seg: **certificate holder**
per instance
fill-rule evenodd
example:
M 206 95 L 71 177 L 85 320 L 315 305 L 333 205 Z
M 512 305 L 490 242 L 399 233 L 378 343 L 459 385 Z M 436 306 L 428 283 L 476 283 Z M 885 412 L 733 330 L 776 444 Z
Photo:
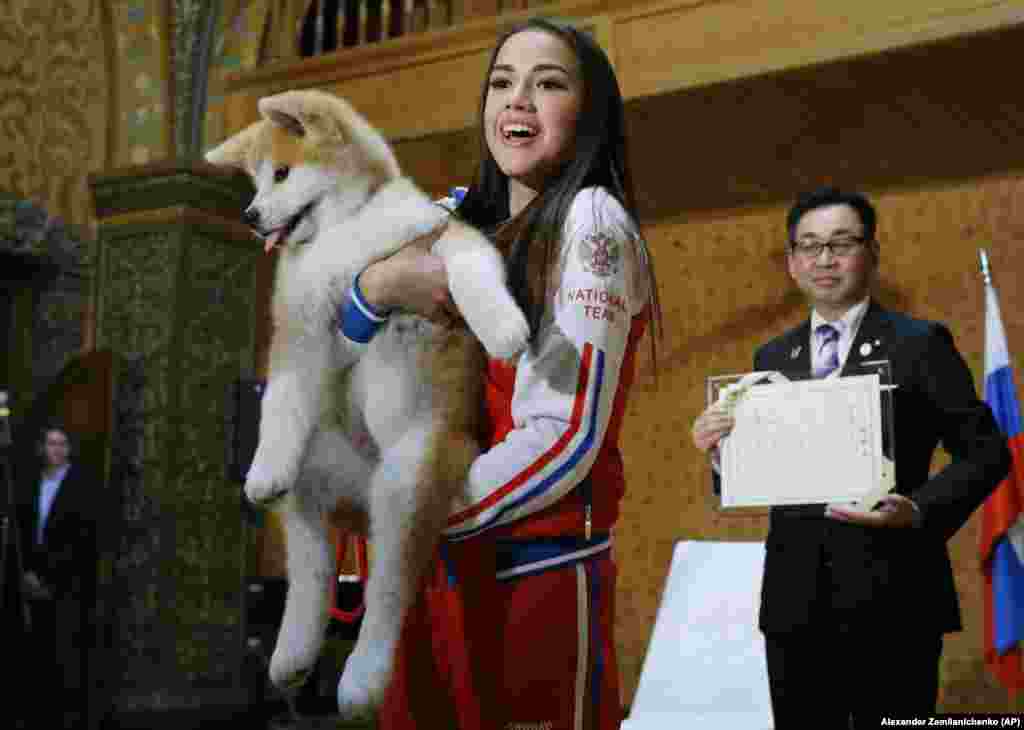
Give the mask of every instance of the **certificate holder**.
M 889 360 L 863 361 L 843 371 L 845 376 L 813 379 L 805 372 L 774 371 L 708 377 L 707 382 L 707 402 L 729 410 L 737 421 L 732 433 L 720 442 L 716 467 L 719 477 L 716 504 L 722 510 L 776 506 L 833 503 L 871 509 L 894 485 L 895 444 L 894 431 L 894 388 Z

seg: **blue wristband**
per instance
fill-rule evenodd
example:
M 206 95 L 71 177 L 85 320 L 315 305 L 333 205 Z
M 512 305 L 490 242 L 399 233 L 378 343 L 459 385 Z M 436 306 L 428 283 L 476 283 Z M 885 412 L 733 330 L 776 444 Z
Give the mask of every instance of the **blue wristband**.
M 347 296 L 341 305 L 339 314 L 340 330 L 345 337 L 355 342 L 365 344 L 369 342 L 380 328 L 388 321 L 388 314 L 376 311 L 365 299 L 359 287 L 359 276 L 357 276 Z

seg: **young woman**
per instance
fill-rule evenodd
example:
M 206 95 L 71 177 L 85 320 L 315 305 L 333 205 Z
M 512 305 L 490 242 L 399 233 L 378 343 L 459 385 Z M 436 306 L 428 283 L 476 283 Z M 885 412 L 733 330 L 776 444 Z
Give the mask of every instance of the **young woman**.
M 618 728 L 621 712 L 613 631 L 616 569 L 611 554 L 611 533 L 625 485 L 618 439 L 638 343 L 650 320 L 660 321 L 652 266 L 637 224 L 626 160 L 622 98 L 609 60 L 589 36 L 572 27 L 535 19 L 503 36 L 493 52 L 481 101 L 481 162 L 475 183 L 454 201 L 455 215 L 491 234 L 507 258 L 510 286 L 533 327 L 530 347 L 513 363 L 491 361 L 487 374 L 487 406 L 493 429 L 490 448 L 473 463 L 466 499 L 451 515 L 437 567 L 407 621 L 395 678 L 378 721 L 380 728 L 436 727 L 565 730 Z M 411 248 L 365 270 L 358 283 L 364 304 L 380 312 L 399 307 L 435 317 L 446 306 L 444 272 L 437 259 Z

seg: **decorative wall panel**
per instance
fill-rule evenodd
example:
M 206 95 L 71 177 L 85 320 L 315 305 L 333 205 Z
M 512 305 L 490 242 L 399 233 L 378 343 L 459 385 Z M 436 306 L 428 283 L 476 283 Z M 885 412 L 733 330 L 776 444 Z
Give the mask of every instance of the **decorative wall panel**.
M 89 172 L 102 168 L 109 161 L 106 138 L 109 104 L 109 83 L 106 60 L 108 29 L 103 24 L 102 0 L 11 0 L 0 4 L 0 126 L 0 190 L 34 203 L 69 224 L 85 228 L 91 220 L 91 202 L 86 177 Z

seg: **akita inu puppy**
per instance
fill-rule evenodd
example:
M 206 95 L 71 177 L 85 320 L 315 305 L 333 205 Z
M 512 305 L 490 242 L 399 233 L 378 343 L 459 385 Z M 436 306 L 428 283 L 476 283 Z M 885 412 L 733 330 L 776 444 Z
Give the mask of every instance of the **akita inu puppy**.
M 492 357 L 507 358 L 523 349 L 530 333 L 527 321 L 507 290 L 503 258 L 481 233 L 456 222 L 403 175 L 385 139 L 341 98 L 318 91 L 290 91 L 259 100 L 260 120 L 207 153 L 208 162 L 246 170 L 257 190 L 243 217 L 270 247 L 280 247 L 272 299 L 273 330 L 257 450 L 244 488 L 250 501 L 279 511 L 286 531 L 289 587 L 279 638 L 271 660 L 270 675 L 276 686 L 291 690 L 305 681 L 320 651 L 329 613 L 328 587 L 335 574 L 334 551 L 328 543 L 327 520 L 369 534 L 374 549 L 365 595 L 366 610 L 357 643 L 337 687 L 342 716 L 364 716 L 379 704 L 388 683 L 404 617 L 479 448 L 483 402 L 484 347 Z M 409 315 L 396 315 L 364 346 L 339 333 L 338 312 L 355 278 L 365 267 L 416 240 L 440 235 L 433 248 L 445 260 L 452 297 L 469 327 L 442 327 Z

